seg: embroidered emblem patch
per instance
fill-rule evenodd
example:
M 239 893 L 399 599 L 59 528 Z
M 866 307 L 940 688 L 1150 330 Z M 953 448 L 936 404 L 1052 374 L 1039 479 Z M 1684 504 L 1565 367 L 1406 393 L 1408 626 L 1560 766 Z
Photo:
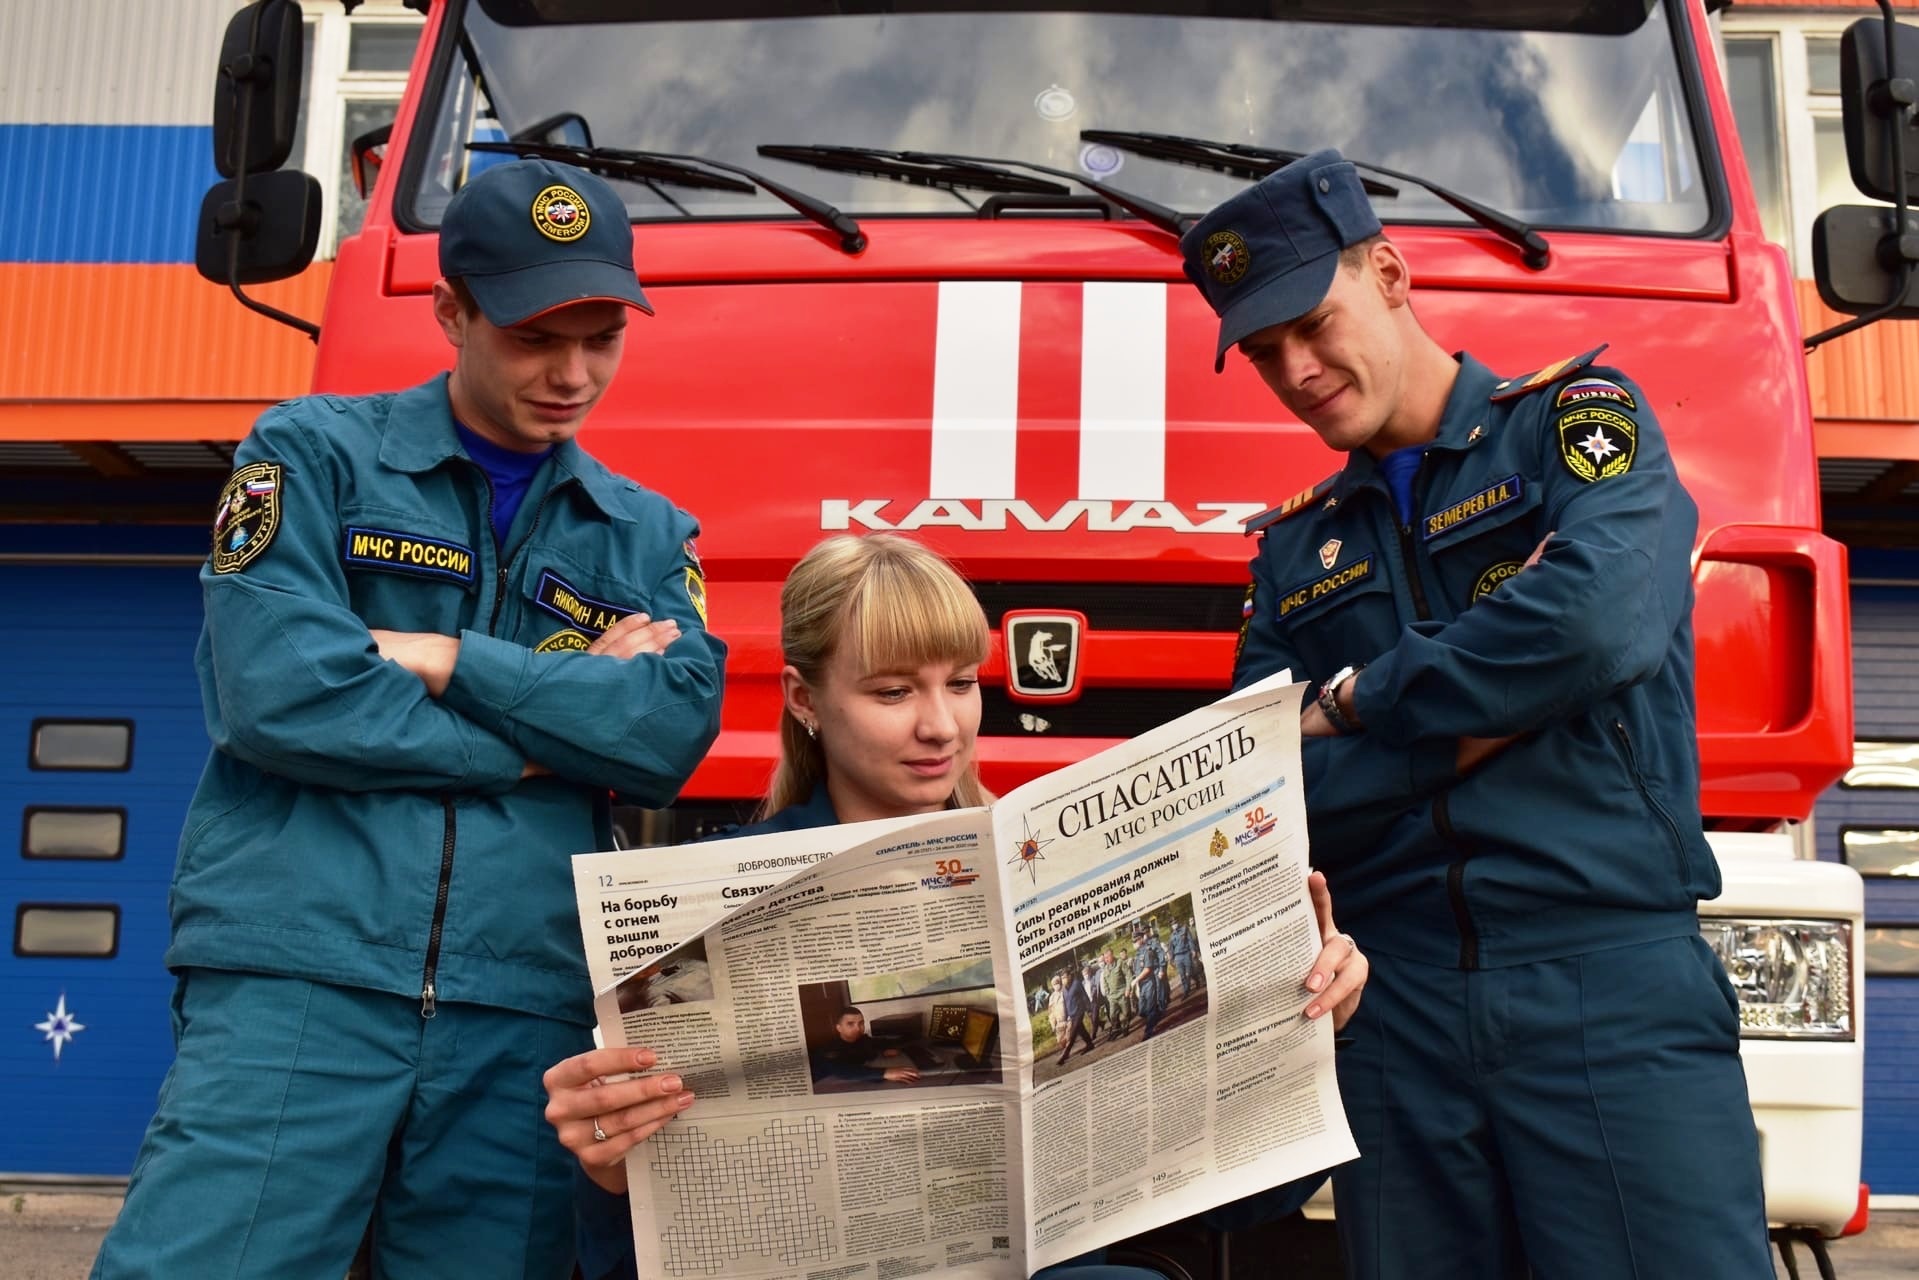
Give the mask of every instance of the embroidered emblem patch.
M 542 570 L 535 594 L 536 605 L 573 626 L 595 640 L 606 630 L 635 610 L 582 595 L 551 569 Z
M 1488 596 L 1500 585 L 1521 571 L 1523 564 L 1519 561 L 1506 561 L 1492 565 L 1483 572 L 1476 581 L 1472 589 L 1471 600 L 1475 602 Z
M 1564 412 L 1557 423 L 1561 457 L 1569 471 L 1577 478 L 1588 483 L 1623 474 L 1630 470 L 1636 451 L 1636 427 L 1629 417 L 1602 403 L 1589 403 Z
M 542 235 L 556 242 L 567 243 L 577 240 L 587 232 L 591 220 L 589 210 L 583 198 L 571 188 L 556 184 L 545 188 L 535 197 L 530 210 L 533 222 Z
M 282 470 L 278 463 L 256 462 L 235 471 L 222 492 L 214 519 L 211 554 L 214 573 L 222 574 L 238 572 L 267 549 L 278 529 Z
M 689 598 L 703 625 L 707 624 L 707 592 L 703 577 L 690 565 L 684 570 L 686 588 Z
M 472 551 L 464 545 L 412 534 L 349 525 L 343 535 L 342 562 L 350 568 L 381 570 L 456 582 L 469 588 L 476 582 Z
M 1343 542 L 1335 537 L 1322 544 L 1317 553 L 1323 568 L 1331 569 L 1336 561 Z
M 1375 558 L 1369 554 L 1335 569 L 1325 576 L 1302 584 L 1282 594 L 1278 607 L 1278 616 L 1282 619 L 1300 607 L 1318 602 L 1367 580 L 1374 576 Z
M 703 565 L 698 554 L 694 540 L 689 539 L 683 542 L 682 552 L 690 563 L 692 568 L 703 577 L 704 573 Z
M 1523 482 L 1520 475 L 1514 474 L 1491 485 L 1427 517 L 1424 525 L 1423 538 L 1428 540 L 1519 499 L 1523 493 Z
M 1230 230 L 1222 230 L 1209 235 L 1204 246 L 1204 264 L 1209 275 L 1221 285 L 1233 285 L 1244 277 L 1250 266 L 1250 253 L 1245 241 L 1238 233 Z
M 1598 377 L 1581 377 L 1566 384 L 1560 391 L 1555 400 L 1555 409 L 1564 409 L 1592 401 L 1606 401 L 1620 405 L 1630 412 L 1637 409 L 1635 400 L 1628 390 L 1614 381 Z
M 567 628 L 556 632 L 542 640 L 533 651 L 537 653 L 573 652 L 586 651 L 591 643 L 587 637 L 575 629 Z

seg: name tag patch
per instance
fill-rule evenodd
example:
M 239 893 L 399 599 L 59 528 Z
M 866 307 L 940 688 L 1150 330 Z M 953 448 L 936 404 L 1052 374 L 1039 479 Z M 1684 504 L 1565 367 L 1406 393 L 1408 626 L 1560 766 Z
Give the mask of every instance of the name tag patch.
M 397 572 L 457 583 L 470 588 L 476 583 L 472 549 L 459 544 L 408 533 L 349 525 L 345 531 L 342 550 L 342 561 L 349 567 Z
M 1523 480 L 1517 473 L 1490 485 L 1482 490 L 1427 517 L 1425 522 L 1423 538 L 1429 540 L 1456 527 L 1518 500 L 1523 495 Z
M 1282 593 L 1278 607 L 1278 616 L 1283 619 L 1298 608 L 1323 600 L 1339 592 L 1350 588 L 1371 578 L 1375 570 L 1375 558 L 1371 553 L 1332 570 L 1325 576 L 1315 579 Z
M 542 571 L 535 594 L 535 604 L 594 639 L 616 623 L 637 610 L 588 597 L 578 591 L 550 569 Z

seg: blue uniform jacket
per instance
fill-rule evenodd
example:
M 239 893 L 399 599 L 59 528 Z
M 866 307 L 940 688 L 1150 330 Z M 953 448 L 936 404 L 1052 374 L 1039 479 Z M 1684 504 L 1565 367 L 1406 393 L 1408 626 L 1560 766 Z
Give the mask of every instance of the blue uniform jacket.
M 1265 529 L 1254 559 L 1236 687 L 1287 667 L 1299 678 L 1321 682 L 1347 664 L 1366 663 L 1354 699 L 1364 732 L 1303 744 L 1313 861 L 1326 872 L 1344 925 L 1368 947 L 1418 962 L 1472 969 L 1535 961 L 1696 932 L 1696 900 L 1719 892 L 1719 871 L 1702 833 L 1694 715 L 1691 552 L 1698 518 L 1642 391 L 1617 371 L 1589 366 L 1596 352 L 1509 384 L 1466 355 L 1438 431 L 1414 479 L 1414 520 L 1403 528 L 1372 456 L 1356 450 L 1340 473 L 1249 527 Z M 1457 738 L 1521 736 L 1464 779 L 1454 773 Z M 1538 564 L 1521 566 L 1548 533 L 1552 538 Z
M 443 377 L 399 394 L 306 397 L 269 409 L 239 448 L 203 578 L 205 625 L 195 656 L 213 750 L 187 816 L 171 897 L 173 933 L 167 964 L 277 973 L 409 995 L 506 1007 L 590 1025 L 592 1018 L 567 857 L 610 845 L 609 790 L 651 807 L 670 803 L 717 734 L 725 646 L 703 627 L 705 588 L 692 547 L 696 523 L 661 497 L 609 472 L 573 442 L 557 446 L 534 479 L 502 554 L 491 529 L 489 480 L 459 447 Z M 369 627 L 459 636 L 459 660 L 442 698 L 433 699 L 415 675 L 379 657 Z M 618 617 L 637 611 L 677 620 L 682 634 L 666 653 L 619 660 L 579 652 Z M 521 780 L 527 760 L 553 774 Z

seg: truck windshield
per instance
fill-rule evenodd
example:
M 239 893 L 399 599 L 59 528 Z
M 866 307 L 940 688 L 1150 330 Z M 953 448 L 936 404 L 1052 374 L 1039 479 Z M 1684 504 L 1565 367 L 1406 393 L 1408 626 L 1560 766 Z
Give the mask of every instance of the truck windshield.
M 1432 180 L 1537 227 L 1700 234 L 1712 219 L 1709 186 L 1674 29 L 1667 3 L 1522 5 L 1542 29 L 1420 24 L 1405 17 L 1430 6 L 1437 24 L 1459 5 L 1383 4 L 1393 20 L 1363 21 L 1367 3 L 1319 6 L 1339 20 L 1286 21 L 995 6 L 994 13 L 893 12 L 771 18 L 706 16 L 759 5 L 614 4 L 609 0 L 468 0 L 448 22 L 460 42 L 434 109 L 423 113 L 426 155 L 401 203 L 408 224 L 432 228 L 452 191 L 499 154 L 469 151 L 468 142 L 533 139 L 696 155 L 750 167 L 858 217 L 970 215 L 982 193 L 911 186 L 849 172 L 824 172 L 759 154 L 759 146 L 834 143 L 892 150 L 995 155 L 1077 170 L 1183 212 L 1199 214 L 1238 190 L 1245 180 L 1082 140 L 1082 130 L 1153 131 L 1304 152 L 1326 146 Z M 617 179 L 634 220 L 793 218 L 793 210 L 765 195 Z M 1379 207 L 1388 222 L 1464 223 L 1456 208 L 1406 185 Z M 665 12 L 697 19 L 637 19 L 622 15 Z

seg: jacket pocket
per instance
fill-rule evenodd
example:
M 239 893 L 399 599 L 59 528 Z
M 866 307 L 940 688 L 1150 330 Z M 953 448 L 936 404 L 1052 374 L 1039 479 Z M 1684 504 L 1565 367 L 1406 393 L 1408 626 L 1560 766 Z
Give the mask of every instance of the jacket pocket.
M 1670 813 L 1650 789 L 1639 766 L 1631 734 L 1623 720 L 1615 716 L 1608 723 L 1608 735 L 1618 748 L 1624 768 L 1649 811 L 1666 834 L 1681 884 L 1690 883 L 1691 869 L 1685 846 L 1677 825 Z
M 1297 680 L 1329 677 L 1340 665 L 1370 660 L 1382 649 L 1382 638 L 1396 635 L 1399 626 L 1383 554 L 1376 549 L 1353 554 L 1332 564 L 1282 590 L 1270 609 L 1305 667 L 1292 673 Z
M 1457 612 L 1463 612 L 1520 572 L 1543 533 L 1536 526 L 1541 500 L 1537 484 L 1516 474 L 1479 484 L 1424 517 L 1418 530 L 1446 598 Z

